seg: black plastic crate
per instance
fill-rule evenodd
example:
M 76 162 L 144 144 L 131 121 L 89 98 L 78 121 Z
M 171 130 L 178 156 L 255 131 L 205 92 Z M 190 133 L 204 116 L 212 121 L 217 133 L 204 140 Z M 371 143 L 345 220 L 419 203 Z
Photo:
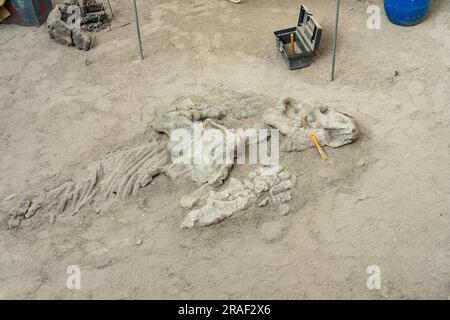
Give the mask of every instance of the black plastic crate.
M 303 5 L 301 5 L 298 23 L 296 27 L 275 31 L 276 41 L 277 47 L 285 61 L 291 70 L 303 68 L 310 66 L 312 57 L 319 46 L 322 33 L 322 29 L 319 23 L 315 19 L 310 10 Z M 295 52 L 292 52 L 291 43 L 291 35 L 295 36 L 294 37 Z

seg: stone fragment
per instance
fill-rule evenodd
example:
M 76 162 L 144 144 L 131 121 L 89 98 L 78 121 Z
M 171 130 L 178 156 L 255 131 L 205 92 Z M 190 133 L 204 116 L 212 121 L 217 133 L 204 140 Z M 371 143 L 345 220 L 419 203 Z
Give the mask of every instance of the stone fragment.
M 258 204 L 259 207 L 264 207 L 268 204 L 269 200 L 269 197 L 264 197 Z
M 8 227 L 11 228 L 16 228 L 20 226 L 21 222 L 25 217 L 29 209 L 31 204 L 30 200 L 26 199 L 21 201 L 16 209 L 11 212 L 11 216 L 8 222 Z
M 15 217 L 24 218 L 31 204 L 31 201 L 29 200 L 22 200 L 19 204 L 14 214 Z
M 75 46 L 77 49 L 86 51 L 90 50 L 90 48 L 92 40 L 92 36 L 90 32 L 77 29 L 72 31 L 72 36 L 73 42 Z
M 69 27 L 64 21 L 60 20 L 55 20 L 49 27 L 49 33 L 50 35 L 56 42 L 65 46 L 72 46 L 73 44 L 72 35 L 72 31 Z
M 290 212 L 291 211 L 290 206 L 284 203 L 278 206 L 278 210 L 281 215 L 284 216 L 288 215 Z

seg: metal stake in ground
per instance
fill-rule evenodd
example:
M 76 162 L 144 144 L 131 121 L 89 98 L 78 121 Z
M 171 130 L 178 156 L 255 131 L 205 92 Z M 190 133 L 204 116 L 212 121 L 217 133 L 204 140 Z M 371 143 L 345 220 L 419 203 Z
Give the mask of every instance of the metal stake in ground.
M 95 30 L 92 37 L 89 49 L 89 51 L 91 50 L 95 40 L 96 35 L 99 30 L 98 30 L 100 23 L 101 17 L 101 13 L 105 13 L 104 1 L 103 3 L 102 1 L 102 10 L 101 10 L 99 15 L 97 21 L 95 28 Z
M 336 56 L 337 42 L 337 38 L 339 23 L 339 16 L 340 4 L 340 0 L 336 0 L 336 12 L 335 29 L 333 43 L 333 53 L 332 64 L 331 77 L 331 81 L 334 81 L 335 77 L 335 68 Z
M 138 11 L 137 7 L 136 0 L 133 0 L 134 4 L 135 17 L 137 34 L 139 47 L 141 59 L 142 61 L 144 58 L 144 56 L 143 51 L 141 38 L 140 31 L 139 22 Z

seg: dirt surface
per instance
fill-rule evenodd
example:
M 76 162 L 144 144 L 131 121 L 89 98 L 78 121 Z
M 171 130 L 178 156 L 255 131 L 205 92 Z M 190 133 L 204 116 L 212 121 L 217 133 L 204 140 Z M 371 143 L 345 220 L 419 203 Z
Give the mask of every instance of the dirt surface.
M 323 25 L 324 31 L 320 52 L 310 68 L 290 73 L 276 50 L 273 31 L 296 25 L 299 1 L 247 0 L 238 5 L 222 0 L 139 1 L 145 61 L 139 62 L 132 11 L 127 0 L 111 0 L 116 16 L 111 29 L 100 32 L 90 53 L 60 46 L 50 39 L 44 26 L 37 29 L 0 24 L 0 299 L 181 298 L 288 298 L 360 298 L 364 299 L 431 298 L 450 298 L 450 84 L 450 2 L 435 0 L 429 17 L 416 27 L 404 28 L 390 24 L 383 13 L 381 30 L 366 29 L 368 1 L 343 1 L 336 80 L 329 83 L 334 0 L 303 0 Z M 322 162 L 315 150 L 284 154 L 281 163 L 299 178 L 291 215 L 283 216 L 271 208 L 251 209 L 214 226 L 184 230 L 179 227 L 185 216 L 178 199 L 195 188 L 190 185 L 176 185 L 162 174 L 130 200 L 111 200 L 99 207 L 87 207 L 76 215 L 60 215 L 52 224 L 46 211 L 24 221 L 19 229 L 6 230 L 9 212 L 18 202 L 72 177 L 110 153 L 142 141 L 156 110 L 161 111 L 188 99 L 220 105 L 244 102 L 250 108 L 267 109 L 287 96 L 300 100 L 321 102 L 356 118 L 363 135 L 356 143 L 337 149 L 327 148 L 331 161 Z M 66 289 L 67 266 L 78 265 L 81 269 L 81 290 Z M 377 264 L 381 270 L 381 290 L 368 290 L 366 268 Z M 249 169 L 238 165 L 231 176 Z

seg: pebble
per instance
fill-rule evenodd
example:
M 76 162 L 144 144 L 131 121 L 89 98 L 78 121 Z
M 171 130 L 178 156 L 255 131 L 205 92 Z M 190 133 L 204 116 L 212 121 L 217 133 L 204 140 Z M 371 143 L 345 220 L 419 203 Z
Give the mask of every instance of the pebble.
M 289 214 L 291 209 L 290 210 L 290 206 L 286 204 L 281 204 L 279 207 L 279 211 L 282 216 L 285 216 Z
M 23 218 L 27 212 L 31 204 L 31 201 L 26 199 L 27 200 L 22 200 L 19 204 L 18 208 L 17 208 L 14 216 L 17 217 Z
M 364 159 L 360 159 L 357 163 L 357 166 L 362 167 L 366 165 L 366 161 Z
M 15 218 L 8 220 L 8 228 L 10 229 L 14 228 L 18 228 L 20 226 L 21 222 L 21 220 L 19 219 L 13 219 Z
M 266 197 L 260 201 L 258 205 L 259 207 L 263 207 L 267 205 L 269 201 L 269 199 L 270 198 Z

